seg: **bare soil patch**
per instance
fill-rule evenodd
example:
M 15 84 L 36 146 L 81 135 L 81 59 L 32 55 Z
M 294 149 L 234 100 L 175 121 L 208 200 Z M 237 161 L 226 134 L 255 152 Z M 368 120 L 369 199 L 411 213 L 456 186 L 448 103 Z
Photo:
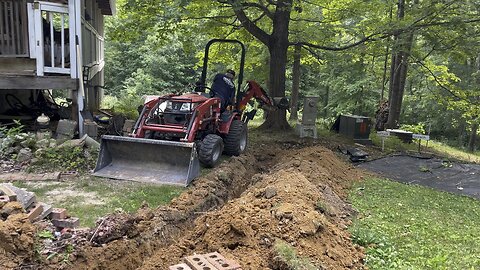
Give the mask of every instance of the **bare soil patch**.
M 0 269 L 12 269 L 20 265 L 22 265 L 30 261 L 34 258 L 34 245 L 35 241 L 36 227 L 29 221 L 27 216 L 24 212 L 23 207 L 17 202 L 10 202 L 5 204 L 0 201 L 0 210 L 1 214 L 0 223 Z
M 340 159 L 330 150 L 311 141 L 300 141 L 277 140 L 268 142 L 255 142 L 244 156 L 230 158 L 214 170 L 194 181 L 190 187 L 168 205 L 153 209 L 144 204 L 135 214 L 113 213 L 98 221 L 97 226 L 86 233 L 84 241 L 79 241 L 69 256 L 70 263 L 66 264 L 55 261 L 45 261 L 38 263 L 37 268 L 50 269 L 68 268 L 73 269 L 167 269 L 171 265 L 181 262 L 183 257 L 197 253 L 219 252 L 228 258 L 236 261 L 245 269 L 291 269 L 289 263 L 278 250 L 278 244 L 284 244 L 292 248 L 299 257 L 319 269 L 361 269 L 363 265 L 363 250 L 352 243 L 347 227 L 355 213 L 346 200 L 346 192 L 352 182 L 362 177 L 362 173 Z M 33 254 L 25 254 L 26 258 L 32 259 Z M 20 261 L 15 261 L 15 265 L 23 265 Z
M 144 208 L 134 215 L 121 214 L 109 216 L 106 222 L 111 230 L 100 228 L 101 234 L 94 237 L 92 242 L 97 246 L 85 245 L 76 252 L 76 259 L 73 263 L 74 268 L 105 269 L 166 269 L 171 265 L 179 263 L 183 257 L 193 254 L 217 251 L 240 263 L 244 269 L 283 269 L 274 245 L 279 242 L 284 242 L 293 247 L 300 256 L 305 258 L 321 269 L 362 269 L 363 251 L 351 242 L 347 227 L 354 212 L 345 200 L 346 192 L 352 181 L 361 177 L 361 173 L 345 162 L 338 159 L 334 153 L 324 147 L 310 143 L 273 142 L 268 144 L 258 144 L 246 155 L 232 158 L 208 174 L 194 181 L 193 185 L 168 206 L 155 209 Z

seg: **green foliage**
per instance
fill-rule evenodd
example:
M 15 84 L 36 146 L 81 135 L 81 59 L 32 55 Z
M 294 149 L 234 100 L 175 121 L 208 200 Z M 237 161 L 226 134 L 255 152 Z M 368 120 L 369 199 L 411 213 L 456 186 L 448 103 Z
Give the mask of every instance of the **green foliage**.
M 14 120 L 14 127 L 0 126 L 0 158 L 11 159 L 16 159 L 18 152 L 23 148 L 34 148 L 36 140 L 34 134 L 28 133 L 24 133 L 24 127 L 18 120 Z
M 52 232 L 48 230 L 43 230 L 39 232 L 38 231 L 37 235 L 39 238 L 46 239 L 53 239 L 55 238 Z
M 29 166 L 29 171 L 40 171 L 44 172 L 59 171 L 73 171 L 86 172 L 91 170 L 94 168 L 98 154 L 97 150 L 84 149 L 80 147 L 58 147 L 52 148 L 42 149 L 36 152 L 35 155 L 36 161 Z
M 8 128 L 5 126 L 0 126 L 0 133 L 5 134 L 1 137 L 13 137 L 23 132 L 24 128 L 24 127 L 19 120 L 14 120 L 14 126 L 9 128 Z
M 404 143 L 402 140 L 395 136 L 391 135 L 391 136 L 387 137 L 384 139 L 384 143 L 385 151 L 388 152 L 405 151 L 409 150 L 411 151 L 415 151 L 419 148 L 418 147 L 417 145 L 412 143 L 413 144 Z M 382 145 L 382 137 L 378 136 L 375 132 L 370 134 L 370 139 L 371 139 L 374 145 L 381 147 Z
M 477 39 L 480 29 L 473 23 L 478 16 L 479 0 L 446 2 L 429 0 L 413 2 L 406 6 L 404 21 L 395 20 L 397 9 L 396 1 L 373 0 L 360 2 L 352 0 L 310 1 L 294 1 L 291 16 L 289 42 L 305 42 L 329 48 L 338 48 L 373 35 L 374 39 L 342 51 L 319 50 L 305 47 L 302 51 L 301 70 L 300 104 L 304 96 L 320 96 L 319 113 L 326 119 L 345 113 L 374 116 L 381 97 L 388 98 L 391 50 L 400 48 L 389 37 L 398 30 L 407 32 L 414 29 L 415 36 L 410 56 L 407 60 L 409 66 L 400 122 L 407 125 L 424 124 L 424 128 L 431 126 L 431 137 L 460 147 L 467 143 L 472 122 L 478 121 L 479 109 L 479 70 L 477 58 L 480 53 Z M 269 49 L 247 32 L 235 17 L 234 8 L 240 9 L 245 0 L 234 1 L 233 9 L 228 2 L 200 0 L 168 0 L 159 5 L 151 1 L 138 1 L 122 0 L 117 3 L 118 15 L 107 19 L 106 36 L 106 79 L 107 93 L 119 99 L 114 105 L 115 110 L 134 119 L 136 115 L 136 107 L 141 104 L 141 96 L 148 94 L 162 94 L 168 92 L 183 92 L 198 79 L 204 45 L 211 38 L 229 38 L 241 40 L 247 47 L 245 79 L 253 79 L 268 87 Z M 211 71 L 206 78 L 211 78 L 213 74 L 228 67 L 238 68 L 238 50 L 234 45 L 212 46 L 210 57 Z M 246 14 L 257 26 L 268 34 L 272 33 L 273 26 L 272 21 L 264 11 L 275 12 L 275 4 L 270 4 L 263 10 L 251 6 L 245 9 Z M 286 93 L 290 94 L 292 49 L 290 46 L 287 70 Z M 254 2 L 263 6 L 267 1 Z
M 297 270 L 312 270 L 319 269 L 306 258 L 299 256 L 296 251 L 294 247 L 282 241 L 276 241 L 274 248 L 277 255 L 280 259 L 283 262 L 287 265 L 288 269 Z
M 425 187 L 407 185 L 387 180 L 373 179 L 368 179 L 355 186 L 350 195 L 350 199 L 353 205 L 361 213 L 350 229 L 352 233 L 352 238 L 356 243 L 366 247 L 366 266 L 370 269 L 475 269 L 480 263 L 480 257 L 477 252 L 480 248 L 480 229 L 477 225 L 480 221 L 480 202 L 471 198 L 433 190 Z
M 426 133 L 425 129 L 425 125 L 422 123 L 420 123 L 416 125 L 409 125 L 405 124 L 400 126 L 400 129 L 403 130 L 415 133 L 416 134 L 424 134 Z

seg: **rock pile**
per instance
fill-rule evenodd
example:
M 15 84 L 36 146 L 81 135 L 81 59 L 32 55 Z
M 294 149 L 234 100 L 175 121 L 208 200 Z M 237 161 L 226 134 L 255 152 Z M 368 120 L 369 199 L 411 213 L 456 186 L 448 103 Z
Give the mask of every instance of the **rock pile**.
M 21 265 L 36 265 L 35 261 L 36 255 L 42 255 L 53 258 L 56 254 L 71 252 L 72 247 L 81 241 L 85 241 L 87 230 L 75 230 L 79 225 L 79 219 L 74 217 L 69 217 L 65 209 L 55 208 L 42 202 L 38 202 L 34 193 L 18 188 L 10 184 L 0 184 L 0 269 L 13 269 Z M 59 261 L 49 260 L 55 264 Z

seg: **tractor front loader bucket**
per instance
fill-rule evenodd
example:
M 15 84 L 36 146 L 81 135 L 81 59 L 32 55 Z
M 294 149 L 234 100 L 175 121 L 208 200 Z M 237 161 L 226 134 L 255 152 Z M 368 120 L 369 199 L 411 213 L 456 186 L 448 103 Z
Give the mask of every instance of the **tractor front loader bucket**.
M 199 175 L 200 168 L 195 143 L 189 143 L 148 139 L 105 135 L 102 138 L 100 151 L 96 166 L 93 175 L 95 176 L 152 183 L 187 186 L 193 179 Z

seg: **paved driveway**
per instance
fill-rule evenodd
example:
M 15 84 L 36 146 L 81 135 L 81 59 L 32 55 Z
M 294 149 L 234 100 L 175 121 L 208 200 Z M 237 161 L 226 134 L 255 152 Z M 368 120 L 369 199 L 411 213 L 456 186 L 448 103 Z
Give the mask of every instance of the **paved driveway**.
M 398 155 L 396 156 L 390 156 L 360 164 L 359 163 L 358 167 L 372 171 L 391 179 L 401 182 L 426 186 L 445 191 L 470 196 L 480 200 L 480 165 L 474 164 L 465 164 L 443 160 L 436 158 L 422 158 L 404 155 Z

